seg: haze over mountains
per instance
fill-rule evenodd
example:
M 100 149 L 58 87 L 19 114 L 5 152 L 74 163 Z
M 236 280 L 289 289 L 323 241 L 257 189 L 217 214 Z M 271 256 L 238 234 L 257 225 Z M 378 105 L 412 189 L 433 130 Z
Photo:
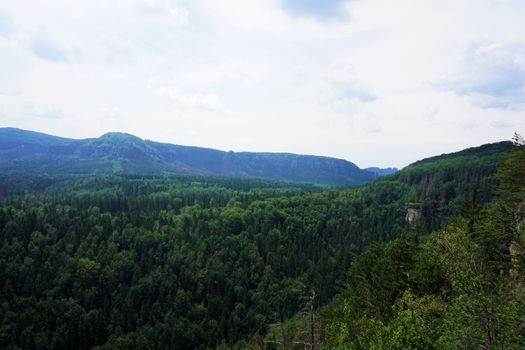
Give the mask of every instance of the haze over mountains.
M 369 167 L 364 169 L 375 174 L 378 176 L 384 176 L 389 175 L 399 170 L 396 168 L 391 167 L 387 168 L 371 167 Z
M 75 173 L 81 174 L 92 173 L 174 173 L 251 178 L 318 183 L 339 186 L 349 186 L 367 183 L 382 175 L 392 173 L 396 169 L 361 169 L 349 161 L 328 157 L 279 153 L 229 152 L 206 148 L 176 145 L 144 140 L 132 135 L 123 133 L 107 133 L 98 138 L 76 140 L 13 128 L 0 128 L 0 172 L 35 172 L 52 174 Z

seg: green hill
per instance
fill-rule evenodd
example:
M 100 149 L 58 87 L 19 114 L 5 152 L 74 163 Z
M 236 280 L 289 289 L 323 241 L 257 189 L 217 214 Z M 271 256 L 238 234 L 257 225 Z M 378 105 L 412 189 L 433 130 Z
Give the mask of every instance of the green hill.
M 108 133 L 98 138 L 78 140 L 61 138 L 39 133 L 10 128 L 1 128 L 0 133 L 0 173 L 25 172 L 59 174 L 126 173 L 172 173 L 214 176 L 225 176 L 243 178 L 255 178 L 288 181 L 306 182 L 342 186 L 358 185 L 374 180 L 378 175 L 361 169 L 354 164 L 345 160 L 327 157 L 279 153 L 226 152 L 212 149 L 160 143 L 141 139 L 132 135 L 121 133 Z

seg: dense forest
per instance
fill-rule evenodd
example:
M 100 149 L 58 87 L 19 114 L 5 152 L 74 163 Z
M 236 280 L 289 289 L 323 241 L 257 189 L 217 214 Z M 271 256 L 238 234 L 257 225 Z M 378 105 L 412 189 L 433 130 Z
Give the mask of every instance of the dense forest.
M 525 307 L 523 246 L 524 242 L 525 147 L 504 142 L 428 159 L 366 185 L 345 189 L 329 189 L 315 185 L 258 180 L 168 175 L 1 175 L 0 180 L 0 347 L 10 349 L 123 349 L 127 348 L 192 349 L 305 349 L 522 349 L 525 345 Z
M 523 143 L 501 164 L 495 177 L 494 198 L 483 205 L 471 198 L 453 220 L 441 230 L 420 238 L 410 229 L 393 241 L 371 245 L 351 263 L 342 291 L 325 312 L 325 324 L 324 349 L 525 349 L 525 337 L 525 151 Z

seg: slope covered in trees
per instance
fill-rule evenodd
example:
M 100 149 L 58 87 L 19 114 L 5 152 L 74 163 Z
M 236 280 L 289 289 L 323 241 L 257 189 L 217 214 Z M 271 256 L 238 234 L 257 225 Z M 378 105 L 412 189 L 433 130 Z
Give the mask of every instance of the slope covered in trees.
M 483 145 L 458 152 L 427 158 L 414 163 L 387 177 L 388 181 L 397 181 L 409 185 L 416 190 L 416 200 L 413 207 L 421 211 L 422 215 L 430 219 L 425 222 L 427 231 L 432 231 L 438 229 L 445 218 L 451 217 L 467 204 L 474 197 L 477 202 L 486 202 L 490 200 L 493 194 L 492 189 L 495 183 L 492 177 L 498 164 L 504 160 L 515 147 L 510 141 Z
M 332 304 L 327 316 L 323 349 L 523 349 L 525 345 L 525 256 L 524 252 L 525 242 L 525 146 L 521 146 L 501 165 L 496 178 L 496 197 L 481 208 L 472 202 L 462 214 L 442 230 L 420 239 L 410 231 L 399 238 L 386 244 L 377 244 L 370 247 L 352 263 L 347 275 L 347 280 L 344 290 Z
M 386 343 L 397 341 L 391 336 L 410 323 L 411 308 L 424 308 L 421 315 L 454 315 L 448 305 L 461 305 L 461 299 L 454 303 L 452 298 L 472 298 L 456 288 L 455 271 L 472 277 L 474 285 L 478 287 L 477 271 L 462 270 L 453 264 L 490 256 L 491 269 L 484 272 L 488 281 L 502 268 L 505 276 L 514 276 L 520 265 L 500 264 L 496 243 L 510 248 L 507 227 L 508 212 L 522 196 L 521 169 L 515 169 L 513 157 L 499 174 L 499 193 L 495 200 L 486 178 L 496 172 L 496 163 L 489 156 L 486 170 L 475 184 L 490 195 L 473 197 L 463 174 L 469 170 L 458 168 L 448 175 L 460 185 L 449 201 L 438 201 L 431 209 L 443 214 L 436 218 L 426 211 L 413 225 L 406 222 L 406 210 L 415 203 L 428 200 L 418 185 L 389 176 L 366 186 L 344 190 L 324 191 L 312 185 L 290 184 L 258 180 L 180 176 L 128 175 L 70 176 L 2 176 L 0 214 L 0 348 L 230 348 L 280 348 L 283 342 L 275 337 L 272 343 L 268 337 L 279 331 L 274 325 L 293 321 L 298 334 L 308 322 L 299 316 L 306 296 L 315 290 L 315 307 L 330 303 L 326 310 L 325 327 L 316 327 L 317 337 L 329 348 L 347 348 L 379 337 Z M 440 243 L 441 236 L 420 237 L 432 227 L 441 227 L 460 211 L 465 216 L 446 227 L 454 235 Z M 502 221 L 482 221 L 499 205 L 493 203 L 502 203 Z M 442 339 L 459 339 L 452 333 L 442 333 L 440 328 L 427 336 Z M 462 246 L 475 248 L 470 256 L 456 255 Z M 450 267 L 451 272 L 423 254 L 432 254 Z M 455 208 L 456 198 L 465 198 L 462 211 Z M 457 248 L 449 252 L 438 249 L 449 242 Z M 512 308 L 517 299 L 510 295 L 507 308 Z M 337 294 L 346 275 L 348 280 L 342 293 Z M 430 320 L 441 327 L 444 317 Z M 469 319 L 460 319 L 457 324 L 466 324 Z M 430 327 L 425 318 L 422 327 Z M 482 233 L 492 231 L 494 237 Z M 409 329 L 418 334 L 421 329 Z
M 13 128 L 0 128 L 0 171 L 4 173 L 45 173 L 57 175 L 72 174 L 114 173 L 118 174 L 127 173 L 146 174 L 173 173 L 193 175 L 226 176 L 241 178 L 254 178 L 315 183 L 339 186 L 347 186 L 363 184 L 376 179 L 376 174 L 359 168 L 354 164 L 345 160 L 327 157 L 279 153 L 226 152 L 207 148 L 183 146 L 155 142 L 141 139 L 132 135 L 121 133 L 108 133 L 98 138 L 78 140 L 62 138 Z

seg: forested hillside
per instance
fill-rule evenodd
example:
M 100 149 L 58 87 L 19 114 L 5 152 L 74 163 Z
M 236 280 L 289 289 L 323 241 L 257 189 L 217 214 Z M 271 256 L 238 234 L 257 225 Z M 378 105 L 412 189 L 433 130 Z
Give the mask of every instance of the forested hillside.
M 478 202 L 487 202 L 493 197 L 493 186 L 497 183 L 492 176 L 496 168 L 508 155 L 514 147 L 511 141 L 507 141 L 470 148 L 459 152 L 432 157 L 414 163 L 388 177 L 389 180 L 396 181 L 409 185 L 416 190 L 416 202 L 411 205 L 421 211 L 422 215 L 428 217 L 426 231 L 438 230 L 444 219 L 452 216 L 464 207 L 466 203 L 474 197 Z
M 362 187 L 328 191 L 316 186 L 258 180 L 164 175 L 26 176 L 2 175 L 0 214 L 0 348 L 124 349 L 135 348 L 183 349 L 188 348 L 302 348 L 297 342 L 307 343 L 308 329 L 313 329 L 313 342 L 326 348 L 427 349 L 428 343 L 445 348 L 465 348 L 464 344 L 492 344 L 491 349 L 502 348 L 499 344 L 520 344 L 523 324 L 520 314 L 521 255 L 511 254 L 521 243 L 515 213 L 523 197 L 523 149 L 509 145 L 491 145 L 469 151 L 479 155 L 475 164 L 464 160 L 451 167 L 441 161 L 456 154 L 422 162 L 436 169 L 425 173 L 429 184 L 422 186 L 420 181 L 408 181 L 404 174 L 420 175 L 410 168 Z M 456 188 L 443 199 L 440 168 Z M 486 333 L 482 323 L 469 326 L 471 319 L 482 320 L 486 315 L 495 328 Z M 311 325 L 305 318 L 305 299 L 316 315 Z M 493 180 L 497 164 L 512 154 Z M 505 321 L 500 321 L 494 307 L 499 305 Z M 419 214 L 407 222 L 408 209 Z M 443 232 L 426 235 L 432 230 L 445 228 Z M 464 176 L 477 171 L 477 177 Z M 492 149 L 485 158 L 486 147 Z
M 11 128 L 0 128 L 0 173 L 45 173 L 53 175 L 76 174 L 160 174 L 171 173 L 191 175 L 224 176 L 240 178 L 252 178 L 315 183 L 336 186 L 349 186 L 367 183 L 377 178 L 378 174 L 361 169 L 354 164 L 345 160 L 327 157 L 279 153 L 226 152 L 207 148 L 175 145 L 144 140 L 132 135 L 123 133 L 108 133 L 98 138 L 77 140 L 57 137 L 40 133 Z
M 325 311 L 323 349 L 525 349 L 525 211 L 525 150 L 522 144 L 500 167 L 496 177 L 495 198 L 482 206 L 474 202 L 468 203 L 459 216 L 443 229 L 428 236 L 419 237 L 411 229 L 393 242 L 371 245 L 352 264 L 348 271 L 344 289 Z

